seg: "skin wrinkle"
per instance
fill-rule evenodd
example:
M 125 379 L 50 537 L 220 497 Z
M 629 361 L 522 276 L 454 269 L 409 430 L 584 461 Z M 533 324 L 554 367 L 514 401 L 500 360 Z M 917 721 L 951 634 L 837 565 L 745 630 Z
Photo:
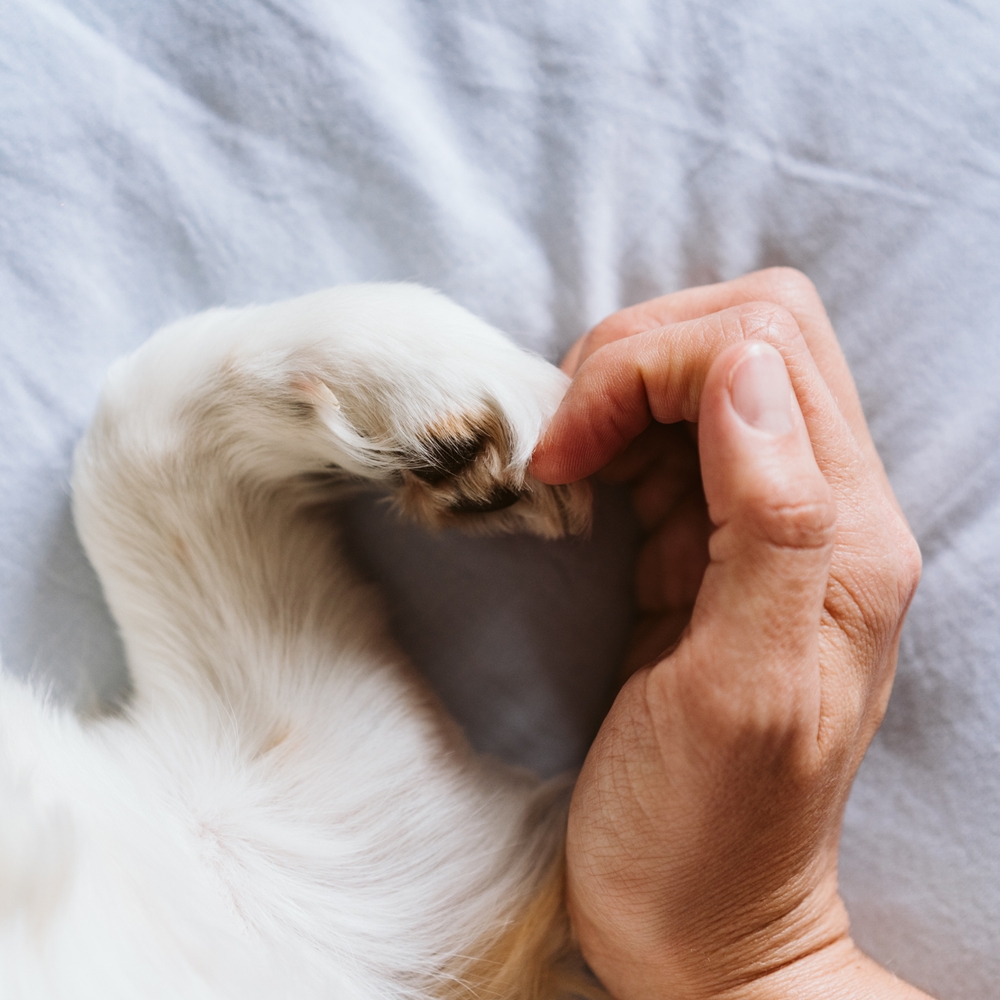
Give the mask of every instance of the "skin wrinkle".
M 754 933 L 764 935 L 770 929 L 784 921 L 788 920 L 789 914 L 808 905 L 808 892 L 804 898 L 796 899 L 792 898 L 785 901 L 778 900 L 778 912 L 772 916 L 771 920 L 766 923 L 754 932 L 748 933 L 747 937 L 752 937 Z M 651 824 L 655 822 L 655 818 L 646 813 L 646 818 Z M 822 941 L 817 943 L 816 948 L 825 946 Z M 657 730 L 654 724 L 653 731 L 655 740 Z M 774 967 L 772 962 L 768 967 Z M 794 892 L 787 895 L 794 896 Z M 746 908 L 751 908 L 749 903 Z M 748 897 L 752 894 L 748 892 Z

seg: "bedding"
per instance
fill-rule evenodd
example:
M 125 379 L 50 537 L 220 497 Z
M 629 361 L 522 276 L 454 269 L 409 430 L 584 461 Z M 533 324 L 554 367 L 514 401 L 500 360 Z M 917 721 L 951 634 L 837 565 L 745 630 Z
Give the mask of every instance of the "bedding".
M 67 486 L 72 453 L 108 365 L 167 321 L 212 305 L 270 301 L 344 281 L 411 280 L 434 286 L 552 360 L 606 313 L 660 293 L 777 264 L 799 267 L 816 282 L 841 338 L 886 469 L 925 554 L 925 574 L 903 634 L 898 677 L 886 720 L 863 765 L 846 815 L 841 876 L 857 942 L 888 967 L 944 1000 L 980 1000 L 1000 978 L 1000 140 L 1000 11 L 987 2 L 783 0 L 641 2 L 440 0 L 172 0 L 140 5 L 117 0 L 7 0 L 0 40 L 0 640 L 4 667 L 93 712 L 127 694 L 121 646 L 72 527 Z M 382 584 L 398 636 L 478 746 L 549 774 L 579 763 L 604 709 L 633 613 L 628 594 L 636 532 L 623 496 L 602 489 L 592 543 L 430 536 L 399 522 L 371 497 L 354 501 L 352 545 L 361 570 Z

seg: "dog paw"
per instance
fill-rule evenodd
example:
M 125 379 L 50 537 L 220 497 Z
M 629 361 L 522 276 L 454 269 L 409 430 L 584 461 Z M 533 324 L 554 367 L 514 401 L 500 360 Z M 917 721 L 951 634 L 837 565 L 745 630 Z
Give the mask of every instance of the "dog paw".
M 475 532 L 526 530 L 545 537 L 584 533 L 590 525 L 590 487 L 585 483 L 553 487 L 538 482 L 528 471 L 532 451 L 563 396 L 569 379 L 555 367 L 511 343 L 502 334 L 440 295 L 414 286 L 386 285 L 332 290 L 349 307 L 352 293 L 365 301 L 366 349 L 357 338 L 338 337 L 323 362 L 294 379 L 297 398 L 308 403 L 336 442 L 334 465 L 355 476 L 386 484 L 403 513 L 430 527 L 456 526 Z
M 548 486 L 537 481 L 527 471 L 525 462 L 516 460 L 515 432 L 498 406 L 487 404 L 479 411 L 447 415 L 418 434 L 419 448 L 412 456 L 409 466 L 401 470 L 401 484 L 395 493 L 399 508 L 424 524 L 435 527 L 451 525 L 478 531 L 526 530 L 547 538 L 582 534 L 589 528 L 591 505 L 590 487 L 584 482 L 562 486 Z

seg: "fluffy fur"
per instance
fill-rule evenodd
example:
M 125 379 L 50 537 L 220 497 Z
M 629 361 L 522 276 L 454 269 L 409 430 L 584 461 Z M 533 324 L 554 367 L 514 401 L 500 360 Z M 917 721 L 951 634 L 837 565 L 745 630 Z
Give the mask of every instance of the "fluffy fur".
M 545 488 L 525 472 L 532 449 L 565 390 L 565 376 L 439 295 L 408 285 L 342 287 L 273 306 L 214 310 L 168 326 L 111 370 L 91 427 L 76 452 L 73 489 L 76 524 L 122 634 L 134 692 L 121 714 L 85 723 L 0 675 L 0 996 L 7 998 L 432 998 L 541 998 L 589 988 L 576 972 L 562 894 L 562 850 L 566 789 L 475 756 L 389 638 L 377 598 L 346 565 L 338 538 L 336 495 L 360 480 L 382 484 L 404 511 L 428 524 L 531 531 L 549 537 L 585 529 L 590 509 L 585 488 Z

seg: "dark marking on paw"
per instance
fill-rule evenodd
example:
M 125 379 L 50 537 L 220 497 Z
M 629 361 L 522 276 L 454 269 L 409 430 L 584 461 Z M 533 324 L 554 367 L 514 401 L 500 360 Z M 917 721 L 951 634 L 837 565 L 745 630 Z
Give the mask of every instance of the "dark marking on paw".
M 510 507 L 521 499 L 524 494 L 521 490 L 503 486 L 498 486 L 493 489 L 488 497 L 482 499 L 469 497 L 462 497 L 450 506 L 450 510 L 459 513 L 477 513 L 482 514 L 500 511 Z
M 426 445 L 426 455 L 429 460 L 427 464 L 416 467 L 409 470 L 417 477 L 430 485 L 437 485 L 448 478 L 456 475 L 473 462 L 485 443 L 486 435 L 477 435 L 472 438 L 460 439 L 434 440 Z

